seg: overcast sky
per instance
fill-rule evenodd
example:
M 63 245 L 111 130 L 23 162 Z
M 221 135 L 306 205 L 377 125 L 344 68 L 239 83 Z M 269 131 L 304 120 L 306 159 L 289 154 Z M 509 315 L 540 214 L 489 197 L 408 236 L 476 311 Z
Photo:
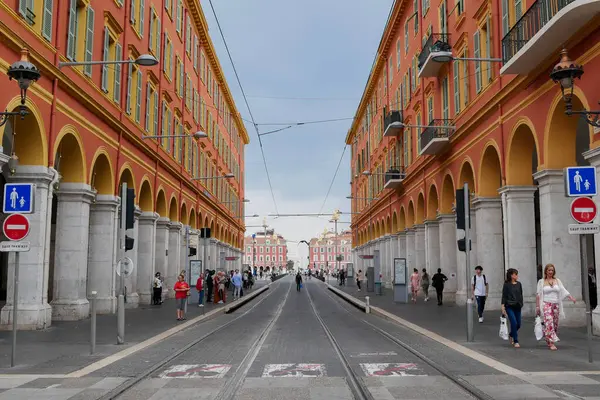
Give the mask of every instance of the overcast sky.
M 350 212 L 350 200 L 345 199 L 350 193 L 350 148 L 347 148 L 337 177 L 325 205 L 324 201 L 345 145 L 344 140 L 364 89 L 393 0 L 212 0 L 260 133 L 285 127 L 288 123 L 347 118 L 343 121 L 299 126 L 261 137 L 275 198 L 273 202 L 255 129 L 251 124 L 246 123 L 251 142 L 245 149 L 245 191 L 250 203 L 246 203 L 246 215 L 260 214 L 260 218 L 246 218 L 247 234 L 263 229 L 257 227 L 268 214 L 332 212 L 336 209 Z M 325 228 L 334 229 L 327 217 L 268 218 L 266 223 L 290 241 L 308 240 L 322 232 Z M 221 38 L 208 0 L 201 0 L 210 28 L 210 33 L 238 108 L 245 120 L 250 118 Z M 296 256 L 297 244 L 292 242 L 288 245 L 291 258 Z M 340 223 L 338 230 L 347 229 L 349 224 Z M 340 221 L 350 221 L 350 215 L 344 215 Z M 305 258 L 305 245 L 299 250 Z M 272 123 L 287 123 L 283 125 L 260 125 Z

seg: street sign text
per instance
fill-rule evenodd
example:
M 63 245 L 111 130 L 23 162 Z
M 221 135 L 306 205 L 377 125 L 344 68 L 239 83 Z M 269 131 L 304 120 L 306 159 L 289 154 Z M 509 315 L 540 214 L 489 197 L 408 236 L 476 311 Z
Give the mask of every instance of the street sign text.
M 569 234 L 576 235 L 593 234 L 600 233 L 600 225 L 596 224 L 569 224 L 568 228 L 569 232 Z

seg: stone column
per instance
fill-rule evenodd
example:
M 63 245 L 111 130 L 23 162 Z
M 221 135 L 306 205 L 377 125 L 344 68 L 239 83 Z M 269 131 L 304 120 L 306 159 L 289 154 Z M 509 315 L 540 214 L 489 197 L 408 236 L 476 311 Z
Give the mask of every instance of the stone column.
M 115 234 L 116 230 L 116 217 L 119 206 L 119 198 L 111 195 L 97 195 L 90 209 L 90 218 L 87 285 L 87 297 L 90 297 L 92 291 L 97 291 L 96 306 L 98 314 L 107 314 L 114 313 L 116 309 L 115 282 L 115 268 L 117 260 L 116 250 L 118 238 Z
M 401 232 L 400 231 L 397 235 L 398 239 L 398 258 L 407 258 L 407 236 L 405 231 Z
M 155 272 L 160 272 L 164 280 L 162 293 L 163 299 L 166 299 L 171 289 L 167 287 L 167 282 L 166 280 L 168 272 L 168 256 L 167 256 L 169 245 L 169 228 L 170 220 L 165 217 L 159 217 L 156 222 L 156 227 L 155 258 Z
M 478 262 L 484 269 L 489 286 L 489 292 L 486 301 L 486 309 L 495 310 L 500 308 L 502 285 L 504 281 L 504 257 L 502 215 L 501 198 L 485 198 L 479 197 L 473 200 L 473 205 L 477 228 L 476 233 L 478 242 L 477 251 L 477 258 Z M 474 275 L 474 267 L 477 265 L 471 265 L 471 270 L 469 276 Z M 470 286 L 467 290 L 468 297 L 472 295 L 472 290 Z
M 389 260 L 390 250 L 389 246 L 390 242 L 390 238 L 387 234 L 381 238 L 380 242 L 381 258 L 381 269 L 382 279 L 381 279 L 383 287 L 391 287 L 389 279 L 389 274 L 390 264 Z
M 542 249 L 542 265 L 550 263 L 555 265 L 557 274 L 566 288 L 578 301 L 575 305 L 568 300 L 564 302 L 566 320 L 561 323 L 566 326 L 585 326 L 585 306 L 582 300 L 581 256 L 579 235 L 569 235 L 567 226 L 574 222 L 570 214 L 570 206 L 572 199 L 565 196 L 563 170 L 543 170 L 534 174 L 534 179 L 538 181 L 540 208 L 540 221 Z
M 125 304 L 126 308 L 137 308 L 139 304 L 139 297 L 137 283 L 137 277 L 139 269 L 138 259 L 139 239 L 139 218 L 142 212 L 140 208 L 136 206 L 134 212 L 134 228 L 127 231 L 127 235 L 134 239 L 134 245 L 133 249 L 126 252 L 124 255 L 132 259 L 134 266 L 131 276 L 125 277 L 124 282 L 127 289 L 127 298 Z
M 181 271 L 180 256 L 181 251 L 180 247 L 182 224 L 179 222 L 171 222 L 168 229 L 169 233 L 168 240 L 168 263 L 166 279 L 165 280 L 170 291 L 174 287 L 177 277 Z
M 449 280 L 446 283 L 444 290 L 444 297 L 449 302 L 456 301 L 456 293 L 458 285 L 458 274 L 457 268 L 465 267 L 464 263 L 461 265 L 457 265 L 457 258 L 456 254 L 457 250 L 456 231 L 456 219 L 454 214 L 442 214 L 437 217 L 439 228 L 439 251 L 440 257 L 439 261 L 440 267 Z
M 140 304 L 150 304 L 152 299 L 152 286 L 155 270 L 156 223 L 159 215 L 153 212 L 142 212 L 138 220 L 138 236 L 137 261 L 136 270 L 137 268 L 137 288 Z
M 506 261 L 507 268 L 516 268 L 519 272 L 519 280 L 522 284 L 524 301 L 523 315 L 530 316 L 535 314 L 537 279 L 536 248 L 534 193 L 538 188 L 534 186 L 505 186 L 498 191 L 504 197 L 503 206 L 504 218 L 506 222 L 504 242 L 507 250 Z
M 600 273 L 600 234 L 594 234 L 594 251 L 595 249 L 594 260 L 589 260 L 588 266 L 595 266 L 596 279 L 597 285 L 597 298 L 600 298 Z M 597 182 L 600 182 L 600 148 L 595 148 L 584 153 L 583 156 L 589 161 L 591 165 L 596 167 L 596 172 L 597 176 L 596 178 Z M 600 335 L 600 304 L 592 311 L 593 329 L 594 335 Z M 600 196 L 594 196 L 595 203 L 600 205 Z M 598 218 L 593 222 L 598 223 Z M 587 278 L 585 278 L 584 283 L 587 283 Z M 591 261 L 595 261 L 594 265 Z
M 30 242 L 30 252 L 21 252 L 19 264 L 18 325 L 18 330 L 28 330 L 45 329 L 51 326 L 52 310 L 48 302 L 48 288 L 50 268 L 50 246 L 52 202 L 52 180 L 59 175 L 52 169 L 40 166 L 19 166 L 15 175 L 8 177 L 9 183 L 35 183 L 34 198 L 34 213 L 26 215 L 30 223 L 30 231 L 26 240 Z M 6 302 L 0 313 L 0 329 L 12 329 L 13 299 L 14 253 L 8 257 L 7 295 Z M 0 154 L 0 168 L 7 160 L 7 156 Z
M 186 230 L 190 228 L 187 226 L 183 226 L 180 232 L 180 247 L 179 264 L 180 266 L 179 271 L 184 270 L 186 271 L 186 281 L 191 284 L 189 273 L 189 266 L 187 262 L 186 264 L 187 256 L 189 254 L 188 245 L 188 234 L 186 234 Z
M 400 257 L 399 252 L 399 235 L 400 234 L 396 233 L 391 235 L 390 242 L 390 267 L 391 265 L 390 274 L 390 284 L 393 285 L 394 269 L 394 259 Z
M 406 228 L 406 256 L 407 262 L 408 276 L 413 273 L 413 269 L 416 268 L 415 251 L 415 239 L 416 233 L 414 228 Z
M 465 306 L 466 302 L 467 285 L 466 281 L 467 277 L 465 252 L 458 251 L 458 248 L 456 252 L 457 266 L 457 281 L 456 304 Z M 478 237 L 476 215 L 473 204 L 471 204 L 470 220 L 471 224 L 470 234 L 471 238 L 470 267 L 469 278 L 473 273 L 474 267 L 478 265 L 477 251 L 478 247 L 477 243 Z M 455 229 L 456 240 L 465 238 L 465 234 L 464 230 Z M 472 295 L 472 290 L 469 286 L 469 294 Z M 456 216 L 455 214 L 454 219 L 456 224 Z
M 214 238 L 210 238 L 209 240 L 208 247 L 209 261 L 208 259 L 207 265 L 211 270 L 215 270 L 219 268 L 219 264 L 217 246 L 218 241 Z M 265 265 L 266 265 L 264 261 L 260 264 Z M 258 246 L 257 249 L 258 251 Z M 263 256 L 264 258 L 264 253 Z
M 440 228 L 437 220 L 431 220 L 429 221 L 425 221 L 425 232 L 427 248 L 426 249 L 426 268 L 431 277 L 436 272 L 438 268 L 442 268 L 440 262 Z M 449 271 L 442 269 L 442 272 L 450 279 Z
M 53 319 L 70 321 L 83 319 L 89 316 L 89 305 L 86 292 L 88 261 L 88 248 L 90 213 L 90 205 L 95 195 L 89 185 L 78 183 L 62 183 L 58 193 L 54 272 L 54 289 L 52 305 L 53 309 Z
M 414 245 L 415 263 L 414 268 L 418 269 L 419 273 L 421 273 L 422 269 L 426 267 L 425 252 L 425 227 L 424 223 L 419 225 L 415 225 L 415 240 Z

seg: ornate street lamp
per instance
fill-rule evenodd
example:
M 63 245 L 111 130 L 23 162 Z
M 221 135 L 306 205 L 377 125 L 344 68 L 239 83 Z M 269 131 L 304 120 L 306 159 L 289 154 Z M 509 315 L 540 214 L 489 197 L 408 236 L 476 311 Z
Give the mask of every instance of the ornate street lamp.
M 584 110 L 572 111 L 572 100 L 574 89 L 574 83 L 575 79 L 580 79 L 584 72 L 583 67 L 571 60 L 568 56 L 567 50 L 563 49 L 561 52 L 561 60 L 553 68 L 550 76 L 553 81 L 560 84 L 562 94 L 565 105 L 565 113 L 570 116 L 573 115 L 579 115 L 584 116 L 587 123 L 592 126 L 600 128 L 600 111 L 592 111 Z
M 21 49 L 21 60 L 14 63 L 8 68 L 7 75 L 9 76 L 9 80 L 16 80 L 20 88 L 21 104 L 19 111 L 13 112 L 8 112 L 8 111 L 0 113 L 0 126 L 3 126 L 8 121 L 8 117 L 13 116 L 20 116 L 22 120 L 28 113 L 25 107 L 27 91 L 32 82 L 37 81 L 40 77 L 40 73 L 37 67 L 28 60 L 29 51 L 26 49 Z

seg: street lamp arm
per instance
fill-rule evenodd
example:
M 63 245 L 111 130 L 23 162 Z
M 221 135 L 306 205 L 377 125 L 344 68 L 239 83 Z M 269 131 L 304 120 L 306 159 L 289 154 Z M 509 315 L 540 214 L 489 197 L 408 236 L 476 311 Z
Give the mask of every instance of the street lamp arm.
M 183 138 L 187 137 L 189 138 L 193 138 L 193 136 L 191 135 L 184 134 L 182 135 L 142 135 L 142 139 L 149 139 L 168 138 L 177 138 L 181 137 Z
M 106 61 L 84 61 L 78 62 L 58 62 L 58 68 L 61 69 L 62 67 L 73 66 L 97 65 L 123 64 L 133 64 L 137 62 L 134 60 L 110 60 Z
M 467 61 L 494 62 L 502 62 L 505 61 L 501 58 L 482 58 L 462 57 L 452 57 L 452 60 L 457 61 Z

